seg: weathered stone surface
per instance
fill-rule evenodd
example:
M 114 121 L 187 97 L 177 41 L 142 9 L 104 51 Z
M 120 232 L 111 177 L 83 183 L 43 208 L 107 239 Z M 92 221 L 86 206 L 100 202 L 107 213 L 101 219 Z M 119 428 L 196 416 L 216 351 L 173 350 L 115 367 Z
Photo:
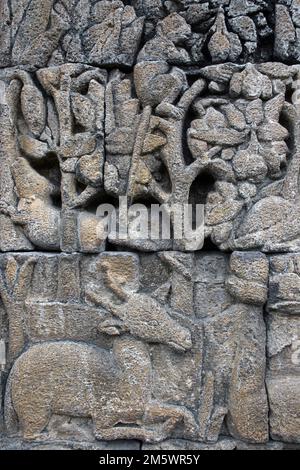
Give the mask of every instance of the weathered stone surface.
M 270 442 L 266 444 L 251 444 L 236 440 L 228 438 L 221 438 L 216 444 L 212 444 L 197 443 L 193 441 L 171 439 L 173 440 L 167 440 L 162 443 L 156 444 L 143 444 L 142 449 L 146 451 L 159 450 L 227 450 L 284 450 L 284 444 L 277 442 Z
M 25 0 L 2 0 L 1 5 L 1 48 L 0 63 L 2 67 L 14 65 L 29 65 L 33 67 L 40 67 L 68 62 L 79 62 L 108 66 L 132 66 L 135 62 L 140 45 L 146 43 L 143 54 L 169 58 L 172 64 L 193 65 L 231 61 L 243 62 L 272 60 L 274 57 L 287 62 L 299 61 L 299 5 L 297 0 L 290 2 L 288 7 L 284 1 L 274 2 L 228 0 L 200 2 L 187 0 L 137 0 L 123 1 L 119 0 L 79 1 L 71 0 L 54 2 L 53 0 L 29 2 Z
M 261 1 L 231 0 L 0 0 L 0 405 L 0 449 L 171 450 L 277 450 L 300 448 L 300 243 L 299 150 L 300 0 Z
M 290 442 L 299 443 L 299 438 L 300 416 L 299 412 L 300 404 L 300 395 L 299 391 L 300 385 L 300 377 L 291 377 L 280 376 L 268 380 L 268 393 L 270 400 L 271 415 L 270 416 L 270 425 L 271 437 L 275 440 L 282 440 L 286 442 Z
M 152 256 L 127 253 L 106 252 L 99 255 L 19 254 L 1 256 L 1 294 L 7 327 L 3 329 L 2 338 L 8 345 L 4 373 L 10 371 L 7 379 L 4 410 L 5 434 L 39 442 L 41 435 L 46 442 L 59 439 L 64 442 L 70 439 L 91 442 L 95 440 L 136 439 L 148 442 L 162 441 L 169 437 L 189 439 L 201 442 L 217 442 L 221 431 L 225 429 L 247 442 L 264 442 L 267 438 L 267 422 L 266 394 L 264 387 L 264 330 L 261 307 L 255 307 L 229 296 L 220 313 L 212 314 L 209 307 L 193 301 L 193 291 L 209 288 L 211 278 L 217 276 L 219 289 L 225 291 L 227 256 L 215 254 L 208 256 L 166 252 Z M 181 291 L 179 281 L 183 276 L 189 283 L 189 289 Z M 201 270 L 206 273 L 200 286 L 198 281 Z M 150 291 L 147 278 L 150 272 L 152 280 Z M 243 364 L 251 360 L 252 370 Z M 49 276 L 52 282 L 44 284 L 43 280 Z M 166 287 L 165 294 L 162 289 L 162 277 Z M 238 399 L 240 410 L 235 407 Z
M 9 2 L 5 0 L 1 2 L 3 12 L 3 21 L 1 25 L 1 40 L 3 37 L 3 48 L 1 52 L 1 66 L 18 65 L 29 65 L 33 67 L 40 67 L 68 62 L 81 62 L 102 65 L 109 65 L 132 66 L 135 58 L 140 41 L 143 28 L 143 18 L 138 18 L 133 8 L 119 0 L 110 1 L 104 0 L 96 2 L 85 0 L 78 2 L 73 0 L 54 2 L 53 0 L 29 2 L 25 0 Z
M 42 440 L 40 441 L 26 441 L 16 438 L 5 438 L 0 440 L 0 449 L 7 450 L 79 450 L 106 451 L 113 451 L 117 450 L 120 451 L 124 450 L 128 451 L 133 450 L 140 450 L 140 442 L 132 440 L 120 441 L 121 440 L 113 441 L 107 441 L 87 442 L 83 440 L 77 441 L 73 439 L 61 441 L 60 440 L 56 441 L 46 442 Z M 70 436 L 75 432 L 71 425 L 69 426 Z
M 146 451 L 159 450 L 169 450 L 167 451 L 174 450 L 234 450 L 236 446 L 235 441 L 230 439 L 221 439 L 218 443 L 214 444 L 207 444 L 185 440 L 171 439 L 173 440 L 167 440 L 159 444 L 143 444 L 142 449 Z
M 138 63 L 131 74 L 117 70 L 110 71 L 81 64 L 69 64 L 41 69 L 34 74 L 17 69 L 5 69 L 0 73 L 2 94 L 2 162 L 0 211 L 3 228 L 0 249 L 5 251 L 41 249 L 59 251 L 102 252 L 109 243 L 142 251 L 189 250 L 187 242 L 140 237 L 116 238 L 114 231 L 105 231 L 107 217 L 97 217 L 97 206 L 113 197 L 127 196 L 131 204 L 148 199 L 163 205 L 169 215 L 174 204 L 205 203 L 205 236 L 222 249 L 260 249 L 264 251 L 296 251 L 299 246 L 299 234 L 297 177 L 298 173 L 297 130 L 299 119 L 297 107 L 285 98 L 292 91 L 299 67 L 271 63 L 255 66 L 220 65 L 199 69 L 197 78 L 189 88 L 186 74 L 177 67 L 171 67 L 165 61 L 148 59 Z M 202 192 L 197 180 L 207 174 L 214 182 Z M 129 233 L 135 233 L 135 216 L 129 218 Z M 211 87 L 211 83 L 220 83 L 222 87 L 217 96 Z M 186 127 L 187 116 L 194 117 Z M 150 202 L 146 212 L 150 218 Z M 183 134 L 187 145 L 182 145 Z
M 269 358 L 269 365 L 267 377 L 267 386 L 270 403 L 270 431 L 273 439 L 294 443 L 299 443 L 300 416 L 300 312 L 299 304 L 300 292 L 298 285 L 299 275 L 299 254 L 287 254 L 272 257 L 270 263 L 271 272 L 270 281 L 270 294 L 268 302 L 268 327 L 267 350 Z

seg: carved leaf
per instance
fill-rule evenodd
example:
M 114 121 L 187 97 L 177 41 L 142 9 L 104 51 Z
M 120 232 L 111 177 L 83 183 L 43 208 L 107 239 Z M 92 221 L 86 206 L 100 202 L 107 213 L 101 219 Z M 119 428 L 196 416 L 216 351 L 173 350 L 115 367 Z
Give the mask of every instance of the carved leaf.
M 19 137 L 19 142 L 21 150 L 28 156 L 32 158 L 40 160 L 40 159 L 44 158 L 48 150 L 48 145 L 45 143 L 31 137 L 27 135 L 23 135 Z
M 279 95 L 275 97 L 267 102 L 264 109 L 265 117 L 268 120 L 270 120 L 278 122 L 279 120 L 281 111 L 285 101 L 284 95 L 283 94 L 279 94 Z
M 71 98 L 72 110 L 77 123 L 81 125 L 85 130 L 90 130 L 94 127 L 95 119 L 95 111 L 90 100 L 86 97 L 78 93 L 73 94 Z
M 25 84 L 22 89 L 21 96 L 21 107 L 23 115 L 28 126 L 30 130 L 35 136 L 39 136 L 42 132 L 45 126 L 45 116 L 46 114 L 45 105 L 42 93 L 35 87 L 29 84 Z
M 18 264 L 15 258 L 11 256 L 10 256 L 7 261 L 5 273 L 6 282 L 11 292 L 16 281 L 18 272 Z

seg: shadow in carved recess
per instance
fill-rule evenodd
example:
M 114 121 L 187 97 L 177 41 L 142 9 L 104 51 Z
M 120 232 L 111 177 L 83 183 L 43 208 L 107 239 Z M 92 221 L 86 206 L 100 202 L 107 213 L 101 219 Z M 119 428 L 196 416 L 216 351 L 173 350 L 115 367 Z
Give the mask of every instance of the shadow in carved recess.
M 203 201 L 205 206 L 205 236 L 221 250 L 260 249 L 265 252 L 295 250 L 299 248 L 300 221 L 298 216 L 299 196 L 299 155 L 295 150 L 298 145 L 298 117 L 292 94 L 299 71 L 297 67 L 274 63 L 237 65 L 231 63 L 205 67 L 188 83 L 185 73 L 177 67 L 149 58 L 140 58 L 132 73 L 124 73 L 119 70 L 107 71 L 80 64 L 71 64 L 39 70 L 35 75 L 22 71 L 2 71 L 5 101 L 2 119 L 4 144 L 10 158 L 3 160 L 4 173 L 0 177 L 9 189 L 1 196 L 0 217 L 7 236 L 1 242 L 1 251 L 41 249 L 95 253 L 103 251 L 107 243 L 141 251 L 177 250 L 189 251 L 188 241 L 164 240 L 116 240 L 104 231 L 105 222 L 96 217 L 96 204 L 127 195 L 130 204 L 140 201 L 158 201 L 170 215 L 173 204 Z M 153 78 L 159 78 L 160 89 L 151 85 Z M 165 86 L 170 87 L 170 94 L 159 96 Z M 24 174 L 32 183 L 25 185 Z

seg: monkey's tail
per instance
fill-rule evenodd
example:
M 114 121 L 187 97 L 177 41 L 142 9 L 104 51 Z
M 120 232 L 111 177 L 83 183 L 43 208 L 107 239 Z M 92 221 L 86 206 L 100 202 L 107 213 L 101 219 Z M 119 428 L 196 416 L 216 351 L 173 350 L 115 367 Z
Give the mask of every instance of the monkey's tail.
M 6 388 L 4 403 L 4 419 L 5 425 L 7 432 L 9 436 L 15 435 L 18 431 L 18 418 L 13 406 L 11 393 L 12 383 L 14 379 L 14 367 L 10 373 L 7 381 Z

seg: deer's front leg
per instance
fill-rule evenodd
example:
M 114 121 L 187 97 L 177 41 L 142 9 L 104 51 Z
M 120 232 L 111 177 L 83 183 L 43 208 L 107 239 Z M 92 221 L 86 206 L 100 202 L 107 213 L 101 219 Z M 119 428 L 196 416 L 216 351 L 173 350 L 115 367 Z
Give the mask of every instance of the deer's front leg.
M 183 425 L 183 432 L 185 438 L 196 438 L 198 430 L 198 425 L 193 414 L 186 408 L 182 406 L 171 405 L 158 403 L 153 401 L 148 404 L 145 411 L 144 415 L 144 419 L 145 423 L 157 423 L 163 421 L 166 426 L 166 430 L 168 430 L 168 437 L 180 423 Z

